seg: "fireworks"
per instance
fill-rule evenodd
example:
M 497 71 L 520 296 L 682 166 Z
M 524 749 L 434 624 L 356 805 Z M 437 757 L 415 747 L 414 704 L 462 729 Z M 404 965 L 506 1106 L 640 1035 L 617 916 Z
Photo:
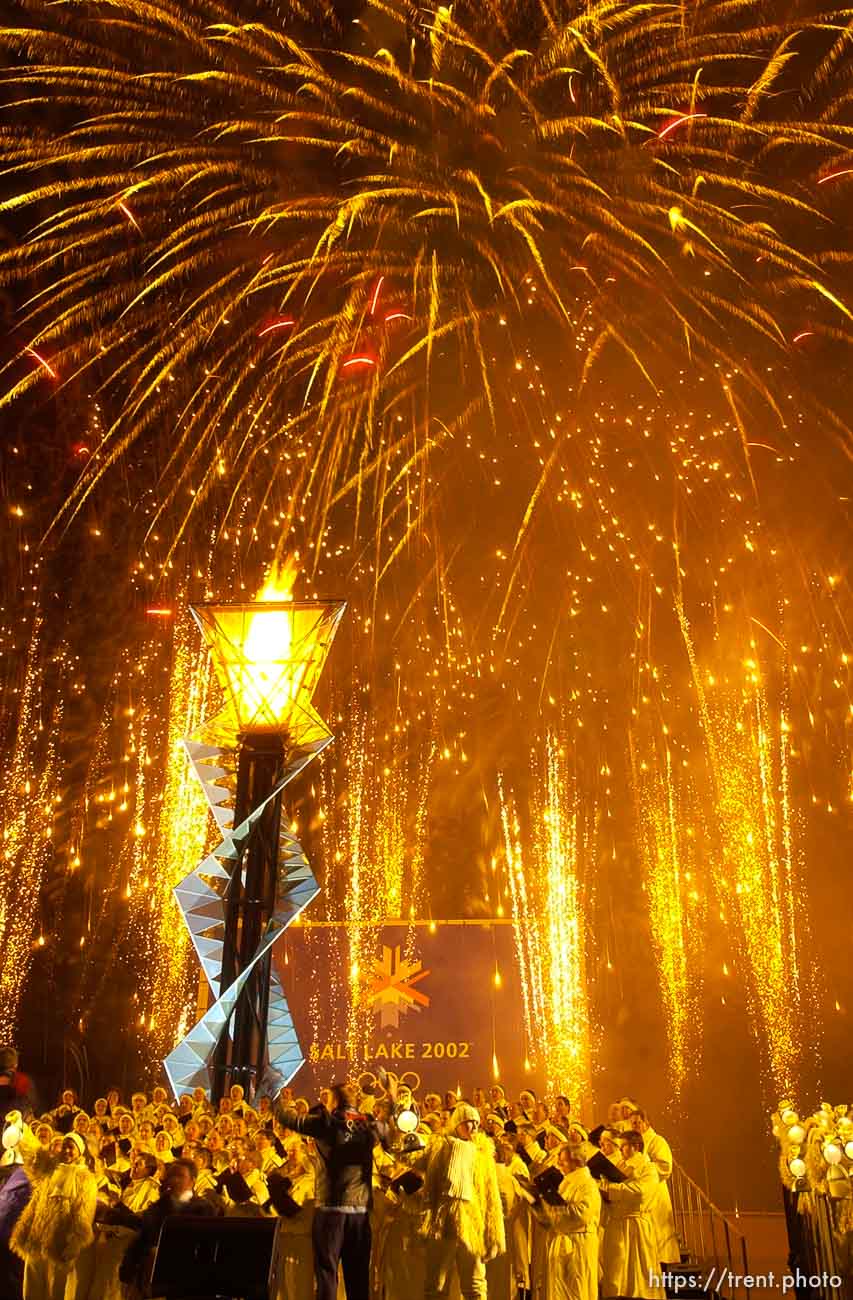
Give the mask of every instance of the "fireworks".
M 697 946 L 718 915 L 776 1080 L 790 1074 L 802 1005 L 803 927 L 790 900 L 806 879 L 801 816 L 832 816 L 850 793 L 849 589 L 845 575 L 844 409 L 850 338 L 847 12 L 792 3 L 780 19 L 757 2 L 680 6 L 492 0 L 446 6 L 364 3 L 346 25 L 320 0 L 275 12 L 259 4 L 20 4 L 4 33 L 3 218 L 14 234 L 0 254 L 0 278 L 15 292 L 14 355 L 2 374 L 0 420 L 49 408 L 61 448 L 58 464 L 22 463 L 50 439 L 13 436 L 4 570 L 13 586 L 47 531 L 55 589 L 75 626 L 87 622 L 80 590 L 101 580 L 99 538 L 125 565 L 107 668 L 80 634 L 74 692 L 93 691 L 101 724 L 84 778 L 71 776 L 63 848 L 82 857 L 90 903 L 80 1005 L 91 1005 L 95 941 L 113 932 L 149 955 L 133 1015 L 167 1047 L 190 998 L 168 891 L 207 825 L 170 743 L 197 716 L 207 673 L 180 615 L 187 599 L 253 596 L 272 562 L 299 548 L 305 587 L 352 600 L 354 691 L 340 706 L 340 749 L 301 806 L 322 843 L 330 911 L 350 928 L 350 1005 L 357 1007 L 377 928 L 390 916 L 486 913 L 536 918 L 517 932 L 531 1046 L 570 1090 L 586 1091 L 591 1064 L 573 1027 L 594 1021 L 595 967 L 578 936 L 595 928 L 587 890 L 594 810 L 611 821 L 632 885 L 642 878 L 670 1046 L 673 1092 L 683 1091 L 702 1046 L 696 1010 L 710 985 Z M 36 758 L 23 710 L 6 788 L 4 828 L 57 801 L 71 740 Z M 617 782 L 636 796 L 603 811 L 592 762 L 575 769 L 565 757 L 577 736 L 607 733 Z M 780 641 L 785 668 L 733 670 L 730 660 L 746 626 Z M 31 592 L 3 608 L 2 645 L 19 645 Z M 528 752 L 545 735 L 541 756 L 509 779 L 507 752 Z M 13 770 L 37 784 L 17 811 Z M 32 650 L 29 700 L 49 652 Z M 174 956 L 160 1008 L 154 973 Z M 498 771 L 506 775 L 501 821 L 492 801 Z M 700 848 L 710 837 L 727 846 L 725 863 Z M 122 925 L 101 926 L 120 899 Z M 14 896 L 5 873 L 0 909 Z
M 372 491 L 380 519 L 392 481 L 421 455 L 435 417 L 458 428 L 474 407 L 496 422 L 496 388 L 509 343 L 535 340 L 544 322 L 563 339 L 556 350 L 565 385 L 579 394 L 610 354 L 658 392 L 675 350 L 712 377 L 715 362 L 737 369 L 742 383 L 771 398 L 764 362 L 779 360 L 805 311 L 829 341 L 853 320 L 839 284 L 822 180 L 838 177 L 850 136 L 831 95 L 843 61 L 825 36 L 800 41 L 809 19 L 792 12 L 769 32 L 762 5 L 697 4 L 688 18 L 674 7 L 603 3 L 528 7 L 524 22 L 511 4 L 454 8 L 366 4 L 357 24 L 321 52 L 272 24 L 199 2 L 186 9 L 124 1 L 121 24 L 106 20 L 115 6 L 44 8 L 3 34 L 20 67 L 4 75 L 17 105 L 0 139 L 14 191 L 1 207 L 19 213 L 50 206 L 27 239 L 0 257 L 0 274 L 39 285 L 26 313 L 29 353 L 55 379 L 95 373 L 113 417 L 63 510 L 73 515 L 134 442 L 161 425 L 167 439 L 170 483 L 160 510 L 172 512 L 190 482 L 194 510 L 210 497 L 222 457 L 239 485 L 255 473 L 255 436 L 271 427 L 280 445 L 313 450 L 297 479 L 316 534 L 339 494 Z M 783 186 L 774 166 L 780 150 L 798 151 L 800 184 Z M 466 400 L 437 409 L 432 389 L 460 382 Z M 9 398 L 31 391 L 37 370 L 7 377 Z M 797 59 L 797 94 L 778 94 L 789 60 Z M 55 106 L 49 120 L 25 111 L 43 95 Z M 573 343 L 579 317 L 588 326 L 579 355 Z M 827 237 L 801 244 L 803 224 Z
M 736 943 L 747 969 L 747 991 L 756 1033 L 766 1049 L 773 1086 L 781 1093 L 792 1090 L 803 1049 L 803 992 L 798 949 L 803 927 L 799 922 L 799 852 L 790 796 L 790 725 L 784 689 L 779 703 L 772 703 L 754 639 L 750 642 L 740 682 L 719 682 L 700 671 L 683 608 L 679 613 L 693 670 L 714 792 L 717 848 L 713 855 L 722 916 L 730 915 Z
M 530 846 L 527 850 L 514 804 L 502 791 L 502 818 L 513 905 L 513 918 L 522 979 L 527 1038 L 532 1045 L 531 1056 L 546 1073 L 549 1092 L 565 1092 L 576 1104 L 589 1100 L 591 1077 L 591 1021 L 587 963 L 587 919 L 590 913 L 591 869 L 594 858 L 594 820 L 580 802 L 577 784 L 562 743 L 556 735 L 546 737 L 543 756 L 534 755 L 534 766 L 541 769 L 531 810 Z
M 188 968 L 193 969 L 188 935 L 179 915 L 172 890 L 204 856 L 212 837 L 208 807 L 203 791 L 185 757 L 183 742 L 211 712 L 211 701 L 215 695 L 207 654 L 197 643 L 194 630 L 186 617 L 175 634 L 164 761 L 165 778 L 160 789 L 145 869 L 149 881 L 147 915 L 140 918 L 147 932 L 143 940 L 151 946 L 153 959 L 148 969 L 148 986 L 140 990 L 147 1004 L 149 1029 L 157 1031 L 152 1034 L 152 1052 L 159 1059 L 167 1055 L 179 1037 L 182 1020 L 191 1017 L 196 1003 L 188 987 Z
M 644 867 L 651 935 L 667 1027 L 668 1049 L 668 1074 L 676 1101 L 680 1098 L 690 1077 L 699 1065 L 701 1046 L 700 1019 L 706 903 L 696 826 L 699 807 L 696 792 L 673 751 L 673 739 L 665 728 L 657 743 L 634 753 L 633 772 L 641 859 Z
M 54 824 L 58 813 L 56 791 L 58 760 L 54 730 L 62 720 L 56 716 L 47 722 L 42 718 L 40 647 L 42 624 L 38 619 L 26 663 L 18 705 L 19 723 L 16 741 L 8 757 L 0 795 L 0 949 L 0 1037 L 12 1038 L 19 1002 L 28 973 L 33 946 L 44 946 L 44 935 L 39 926 L 40 891 L 54 858 Z
M 378 933 L 385 924 L 415 919 L 426 888 L 423 875 L 429 781 L 435 750 L 429 741 L 421 749 L 400 725 L 383 734 L 371 712 L 370 701 L 357 693 L 350 699 L 342 769 L 330 774 L 330 782 L 338 784 L 339 795 L 332 816 L 323 819 L 323 843 L 330 867 L 345 880 L 341 912 L 348 928 L 349 970 L 347 1042 L 351 1060 L 363 1059 L 373 1014 L 365 996 L 373 973 Z

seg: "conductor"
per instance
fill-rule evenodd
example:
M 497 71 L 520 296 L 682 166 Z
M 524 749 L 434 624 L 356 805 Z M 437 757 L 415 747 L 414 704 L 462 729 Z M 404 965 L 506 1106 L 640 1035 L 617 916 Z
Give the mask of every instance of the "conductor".
M 316 1174 L 316 1202 L 312 1233 L 317 1300 L 336 1300 L 338 1265 L 342 1264 L 347 1300 L 369 1300 L 371 1243 L 370 1212 L 372 1201 L 372 1149 L 381 1138 L 375 1118 L 358 1110 L 356 1088 L 348 1082 L 332 1086 L 331 1108 L 321 1105 L 302 1118 L 289 1109 L 278 1107 L 278 1120 L 286 1128 L 314 1139 L 319 1158 Z

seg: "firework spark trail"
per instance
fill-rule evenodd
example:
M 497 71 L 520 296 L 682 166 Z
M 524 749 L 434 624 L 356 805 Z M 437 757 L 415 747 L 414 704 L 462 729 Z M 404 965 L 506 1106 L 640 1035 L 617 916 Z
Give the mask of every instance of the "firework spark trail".
M 501 787 L 502 818 L 528 1037 L 534 1058 L 546 1073 L 549 1092 L 565 1092 L 576 1103 L 590 1096 L 591 1072 L 591 1020 L 587 968 L 587 894 L 583 875 L 591 848 L 577 786 L 567 762 L 565 749 L 557 735 L 549 734 L 544 743 L 544 759 L 533 758 L 538 780 L 531 802 L 531 837 L 526 849 L 513 805 Z
M 745 964 L 747 997 L 756 1034 L 766 1051 L 770 1082 L 780 1096 L 793 1088 L 802 1050 L 803 1014 L 795 907 L 797 892 L 794 824 L 789 794 L 788 757 L 789 724 L 785 708 L 772 708 L 753 640 L 743 664 L 741 684 L 727 686 L 700 671 L 686 614 L 680 600 L 676 606 L 693 673 L 714 792 L 720 871 L 711 873 L 735 925 L 735 941 Z
M 152 1050 L 160 1060 L 173 1048 L 196 1006 L 196 997 L 188 981 L 188 973 L 194 970 L 189 938 L 173 896 L 173 888 L 193 870 L 213 841 L 214 828 L 210 826 L 209 806 L 201 786 L 188 763 L 182 741 L 213 713 L 212 699 L 214 691 L 207 650 L 199 644 L 195 626 L 185 617 L 175 628 L 170 679 L 165 774 L 154 833 L 149 840 L 154 903 L 150 920 L 153 984 L 148 992 L 151 1000 L 149 1015 L 156 1013 Z
M 349 722 L 340 739 L 346 756 L 342 772 L 342 796 L 332 816 L 324 820 L 324 842 L 328 856 L 346 881 L 342 910 L 349 943 L 349 994 L 348 1047 L 351 1059 L 362 1062 L 372 1023 L 372 1011 L 366 1000 L 375 958 L 377 935 L 385 924 L 404 923 L 413 917 L 422 894 L 430 776 L 435 756 L 435 745 L 429 742 L 409 752 L 409 738 L 403 726 L 382 733 L 363 696 L 355 692 L 349 708 Z
M 579 791 L 566 762 L 565 750 L 552 734 L 547 745 L 547 773 L 538 820 L 538 852 L 547 869 L 547 941 L 549 953 L 549 1008 L 552 1030 L 547 1059 L 549 1088 L 552 1093 L 567 1091 L 570 1098 L 589 1098 L 591 1078 L 590 1040 L 591 1026 L 586 950 L 588 927 L 583 872 L 589 847 L 584 835 Z
M 702 982 L 705 902 L 697 887 L 696 839 L 690 824 L 684 780 L 678 780 L 673 769 L 672 740 L 664 734 L 662 763 L 653 746 L 648 750 L 648 759 L 631 754 L 640 846 L 644 868 L 652 940 L 668 1036 L 668 1071 L 675 1101 L 681 1097 L 688 1079 L 699 1066 L 701 1041 L 699 1011 Z
M 61 715 L 53 717 L 46 728 L 42 718 L 42 675 L 40 657 L 43 620 L 37 616 L 29 646 L 18 704 L 17 730 L 4 766 L 0 803 L 0 973 L 0 1037 L 12 1041 L 18 1005 L 29 970 L 38 924 L 41 886 L 53 861 L 53 830 L 56 811 L 56 791 L 60 773 L 56 742 Z
M 372 791 L 369 766 L 374 757 L 369 751 L 370 729 L 366 711 L 353 706 L 350 717 L 351 741 L 347 748 L 346 768 L 347 782 L 345 831 L 336 853 L 336 859 L 343 861 L 348 880 L 344 901 L 349 943 L 349 1010 L 347 1026 L 347 1048 L 349 1059 L 358 1063 L 365 1057 L 371 1018 L 363 995 L 372 970 L 376 930 L 384 922 L 374 863 L 371 859 L 369 844 L 369 823 Z
M 501 818 L 511 902 L 516 956 L 520 974 L 527 1042 L 536 1045 L 531 1049 L 538 1054 L 541 1046 L 540 1036 L 541 1028 L 545 1023 L 545 998 L 542 984 L 544 963 L 538 942 L 539 937 L 533 921 L 534 914 L 529 903 L 519 822 L 513 800 L 505 792 L 503 781 L 499 778 L 498 785 L 501 809 Z

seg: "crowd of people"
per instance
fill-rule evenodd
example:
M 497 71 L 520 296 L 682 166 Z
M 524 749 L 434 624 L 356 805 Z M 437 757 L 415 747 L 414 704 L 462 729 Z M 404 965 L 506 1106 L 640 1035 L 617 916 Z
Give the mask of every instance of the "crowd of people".
M 662 1265 L 680 1259 L 668 1184 L 672 1170 L 672 1151 L 637 1104 L 628 1096 L 610 1106 L 606 1121 L 589 1132 L 575 1119 L 567 1096 L 545 1099 L 526 1089 L 513 1101 L 499 1084 L 469 1094 L 420 1092 L 384 1074 L 324 1089 L 314 1102 L 288 1089 L 250 1103 L 236 1084 L 214 1107 L 202 1087 L 171 1100 L 164 1087 L 132 1093 L 128 1104 L 115 1088 L 84 1109 L 70 1088 L 47 1114 L 26 1114 L 26 1096 L 6 1090 L 0 1193 L 0 1300 L 127 1300 L 150 1293 L 150 1270 L 160 1230 L 167 1217 L 257 1216 L 280 1219 L 277 1300 L 433 1300 L 444 1296 L 497 1300 L 607 1300 L 611 1297 L 663 1297 L 657 1283 Z

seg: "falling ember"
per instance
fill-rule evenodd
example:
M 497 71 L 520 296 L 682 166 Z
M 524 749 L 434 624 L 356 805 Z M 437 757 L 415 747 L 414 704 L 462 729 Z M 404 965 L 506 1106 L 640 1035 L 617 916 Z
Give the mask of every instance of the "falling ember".
M 672 132 L 682 125 L 690 121 L 698 119 L 706 118 L 708 114 L 700 113 L 691 113 L 682 115 L 671 122 L 657 134 L 657 139 L 661 140 L 665 138 Z
M 377 307 L 382 286 L 386 277 L 380 276 L 376 285 L 370 307 L 370 316 L 374 315 Z
M 351 357 L 342 364 L 341 369 L 344 370 L 355 367 L 360 367 L 364 366 L 371 367 L 377 364 L 375 358 L 366 356 L 361 356 Z
M 385 320 L 386 323 L 401 319 L 408 320 L 413 320 L 412 316 L 403 312 L 393 312 L 386 315 Z
M 58 373 L 44 357 L 34 348 L 28 346 L 23 350 L 34 358 L 50 377 L 57 380 L 59 377 Z
M 369 843 L 370 820 L 369 807 L 369 786 L 371 770 L 368 760 L 369 720 L 365 711 L 354 710 L 351 721 L 347 771 L 348 796 L 338 837 L 349 866 L 346 895 L 344 904 L 348 923 L 349 957 L 349 1010 L 346 1035 L 348 1056 L 357 1063 L 366 1057 L 370 1017 L 359 974 L 361 970 L 372 971 L 376 936 L 385 919 Z M 335 828 L 329 826 L 329 833 L 333 834 Z
M 124 201 L 120 201 L 117 206 L 137 231 L 141 233 L 141 228 L 135 217 L 129 207 Z
M 853 175 L 853 168 L 848 168 L 828 174 L 817 181 L 818 185 L 822 185 L 839 178 L 850 175 Z
M 172 618 L 174 614 L 173 609 L 165 607 L 148 607 L 145 612 L 147 616 L 163 618 Z
M 293 326 L 296 321 L 292 318 L 282 318 L 271 323 L 259 331 L 257 337 L 262 338 L 268 334 L 286 328 Z
M 814 336 L 814 331 L 802 331 L 792 338 L 792 343 L 796 343 L 800 341 L 805 338 Z

